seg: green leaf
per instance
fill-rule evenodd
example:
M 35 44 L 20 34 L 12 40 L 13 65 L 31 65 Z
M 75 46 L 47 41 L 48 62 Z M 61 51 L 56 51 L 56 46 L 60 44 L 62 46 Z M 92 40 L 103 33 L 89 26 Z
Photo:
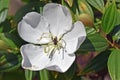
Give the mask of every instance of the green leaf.
M 116 31 L 116 34 L 112 37 L 114 41 L 116 41 L 120 40 L 120 29 L 117 33 Z
M 0 46 L 3 46 L 3 47 L 0 47 L 0 50 L 4 51 L 5 52 L 15 53 L 15 54 L 19 52 L 19 47 L 21 47 L 22 44 L 26 43 L 17 34 L 15 35 L 15 34 L 12 33 L 0 33 Z M 16 35 L 17 35 L 17 36 Z
M 0 33 L 0 40 L 4 41 L 6 44 L 12 48 L 16 48 L 17 47 L 13 41 L 11 39 L 7 38 L 5 33 Z
M 0 0 L 0 24 L 6 19 L 8 11 L 9 1 L 10 0 Z
M 74 62 L 73 64 L 69 69 L 68 71 L 64 73 L 66 80 L 72 80 L 73 76 L 74 77 L 76 69 L 76 66 Z
M 117 18 L 116 25 L 120 25 L 120 10 L 117 10 Z
M 110 55 L 111 51 L 105 51 L 98 54 L 98 55 L 89 62 L 81 73 L 82 74 L 84 74 L 90 72 L 99 71 L 107 67 L 107 63 L 109 55 Z
M 101 35 L 97 34 L 90 34 L 92 35 L 88 35 L 86 39 L 80 47 L 79 51 L 104 51 L 108 46 L 108 41 L 107 43 L 106 39 L 104 39 Z
M 20 47 L 21 45 L 25 43 L 19 36 L 18 34 L 8 33 L 0 33 L 0 40 L 4 42 L 6 45 L 7 46 L 11 49 L 15 49 Z
M 108 67 L 109 73 L 112 79 L 113 80 L 120 80 L 120 50 L 115 50 L 117 49 L 113 50 L 108 60 Z
M 4 8 L 8 8 L 9 6 L 9 0 L 0 0 L 0 10 L 2 10 Z
M 16 69 L 18 70 L 8 72 L 4 72 L 3 75 L 1 72 L 1 74 L 2 78 L 1 76 L 0 80 L 25 80 L 24 73 L 24 71 L 19 69 Z
M 104 11 L 104 1 L 102 0 L 88 0 L 86 1 L 98 10 L 103 13 Z
M 88 35 L 91 35 L 97 33 L 97 32 L 94 28 L 90 27 L 86 27 L 86 31 Z
M 106 8 L 104 15 L 103 13 L 102 22 L 102 28 L 104 32 L 108 34 L 109 33 L 110 33 L 115 26 L 116 25 L 116 21 L 117 13 L 116 6 L 113 2 L 113 4 L 109 5 L 107 9 Z
M 120 39 L 120 25 L 116 26 L 109 34 L 109 37 L 112 37 L 113 42 L 118 42 Z
M 49 80 L 49 75 L 48 71 L 44 69 L 44 70 L 39 71 L 40 75 L 40 80 Z
M 120 2 L 118 5 L 117 3 L 117 8 L 120 9 Z
M 18 55 L 17 55 L 10 53 L 4 53 L 0 52 L 0 72 L 6 72 L 14 70 L 18 68 L 19 66 L 20 68 L 21 57 Z
M 22 0 L 23 2 L 27 2 L 26 3 L 30 1 L 31 0 Z
M 112 42 L 119 42 L 120 40 L 120 24 L 116 26 L 115 27 L 111 32 L 110 32 L 108 36 L 110 36 L 108 37 L 113 39 L 110 39 L 114 41 Z M 119 44 L 118 43 L 118 45 L 119 45 Z
M 6 19 L 5 21 L 0 24 L 1 32 L 0 30 L 1 34 L 3 32 L 9 32 L 11 29 L 11 25 L 10 20 Z
M 115 0 L 116 2 L 120 2 L 120 0 Z M 114 0 L 109 0 L 112 1 Z
M 4 36 L 8 39 L 12 41 L 15 46 L 13 46 L 13 48 L 16 47 L 20 47 L 25 43 L 20 37 L 17 33 L 4 33 Z
M 17 45 L 15 43 L 12 39 L 16 40 L 18 38 L 12 37 L 14 36 L 8 33 L 0 33 L 0 40 L 4 42 L 5 44 L 6 42 L 5 46 L 7 46 L 8 50 L 16 50 L 17 52 L 16 48 L 17 50 Z M 17 40 L 17 42 L 18 42 L 18 41 Z
M 16 13 L 14 17 L 14 21 L 18 23 L 25 15 L 26 14 L 29 12 L 35 11 L 35 9 L 36 5 L 39 9 L 39 7 L 42 7 L 46 4 L 43 2 L 32 2 L 24 6 Z
M 32 71 L 28 70 L 25 70 L 25 76 L 26 80 L 32 80 Z

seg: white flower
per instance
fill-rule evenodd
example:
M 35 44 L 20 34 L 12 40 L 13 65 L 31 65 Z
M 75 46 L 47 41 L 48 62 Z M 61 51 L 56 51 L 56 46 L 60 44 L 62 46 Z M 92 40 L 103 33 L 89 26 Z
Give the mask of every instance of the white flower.
M 72 26 L 72 20 L 71 15 L 68 9 L 60 4 L 50 3 L 46 5 L 45 5 L 43 9 L 43 13 L 42 15 L 35 12 L 31 12 L 25 15 L 21 21 L 18 25 L 18 32 L 22 39 L 30 43 L 30 44 L 23 45 L 20 50 L 23 58 L 22 63 L 22 67 L 25 69 L 35 70 L 35 71 L 44 69 L 52 70 L 56 71 L 63 72 L 67 71 L 74 61 L 75 59 L 75 52 L 79 47 L 85 39 L 86 35 L 85 29 L 83 24 L 79 21 L 75 23 Z

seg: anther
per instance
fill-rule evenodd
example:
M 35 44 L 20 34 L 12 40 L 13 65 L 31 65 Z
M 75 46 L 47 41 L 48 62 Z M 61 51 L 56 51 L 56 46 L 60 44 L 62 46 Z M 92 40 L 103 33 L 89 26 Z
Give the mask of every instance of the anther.
M 53 40 L 54 45 L 57 45 L 58 41 L 56 36 Z

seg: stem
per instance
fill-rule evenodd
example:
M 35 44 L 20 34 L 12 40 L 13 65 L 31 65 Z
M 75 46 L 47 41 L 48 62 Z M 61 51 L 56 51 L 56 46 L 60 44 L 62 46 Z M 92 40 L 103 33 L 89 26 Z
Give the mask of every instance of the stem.
M 110 42 L 106 36 L 106 35 L 102 30 L 101 32 L 102 36 L 104 37 L 111 46 L 112 47 L 116 49 L 119 49 L 118 46 L 116 46 L 114 42 L 112 44 L 111 40 Z
M 49 80 L 49 75 L 48 71 L 44 69 L 45 70 L 42 70 L 38 73 L 40 73 L 40 80 Z
M 106 38 L 107 42 L 113 47 L 116 49 L 119 49 L 117 46 Z

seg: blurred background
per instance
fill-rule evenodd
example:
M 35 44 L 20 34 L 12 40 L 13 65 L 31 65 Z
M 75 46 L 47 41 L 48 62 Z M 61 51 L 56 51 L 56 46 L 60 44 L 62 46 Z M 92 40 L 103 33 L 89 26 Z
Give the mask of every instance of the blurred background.
M 111 80 L 110 76 L 108 72 L 108 66 L 112 66 L 111 67 L 110 69 L 114 68 L 114 64 L 110 64 L 108 65 L 107 63 L 109 60 L 114 63 L 114 60 L 116 60 L 116 63 L 120 61 L 120 57 L 112 59 L 108 59 L 110 54 L 112 53 L 113 48 L 120 48 L 120 0 L 0 0 L 0 28 L 0 80 Z M 78 51 L 77 50 L 76 55 L 77 57 L 75 62 L 72 66 L 66 73 L 62 74 L 57 72 L 47 71 L 43 72 L 43 76 L 49 77 L 51 79 L 41 79 L 41 72 L 34 72 L 27 70 L 22 69 L 21 66 L 21 61 L 22 59 L 20 54 L 19 49 L 22 45 L 26 43 L 26 42 L 22 40 L 19 36 L 17 32 L 17 25 L 24 15 L 29 12 L 34 11 L 38 12 L 38 13 L 42 12 L 43 6 L 49 2 L 60 3 L 68 7 L 71 12 L 73 18 L 73 22 L 78 21 L 78 20 L 82 21 L 85 26 L 87 34 L 87 37 L 85 41 Z M 108 31 L 107 33 L 106 26 L 111 27 L 115 26 L 115 29 L 111 29 L 110 31 L 108 27 Z M 117 17 L 113 17 L 115 13 L 117 13 Z M 105 28 L 101 29 L 104 24 Z M 4 10 L 1 10 L 2 6 Z M 108 23 L 112 23 L 114 25 L 112 25 Z M 115 74 L 118 75 L 118 73 Z M 63 1 L 64 3 L 61 2 Z M 112 9 L 112 14 L 111 12 Z
M 20 0 L 10 0 L 10 2 L 8 14 L 10 15 L 14 15 L 18 9 L 19 9 L 25 4 Z

